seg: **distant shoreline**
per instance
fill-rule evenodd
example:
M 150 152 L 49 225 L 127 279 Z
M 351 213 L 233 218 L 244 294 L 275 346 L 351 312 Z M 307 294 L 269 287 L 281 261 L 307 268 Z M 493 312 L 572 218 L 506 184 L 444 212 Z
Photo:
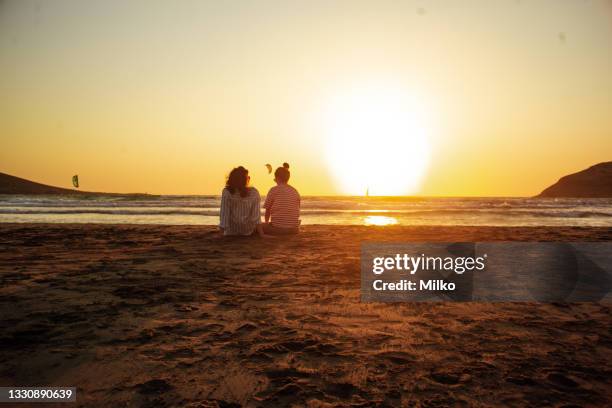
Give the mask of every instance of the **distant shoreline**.
M 301 198 L 342 199 L 357 199 L 365 201 L 397 201 L 440 200 L 453 199 L 470 200 L 493 199 L 523 199 L 544 200 L 559 199 L 564 200 L 581 199 L 604 200 L 612 198 L 612 197 L 550 197 L 539 195 L 508 196 L 500 195 L 485 196 L 433 195 L 414 195 L 392 196 L 370 196 L 348 195 L 312 195 L 302 194 Z M 93 192 L 70 190 L 75 193 L 0 193 L 0 197 L 27 196 L 47 196 L 51 197 L 58 196 L 82 197 L 107 196 L 114 197 L 123 196 L 127 197 L 140 196 L 148 198 L 190 197 L 207 198 L 217 198 L 222 196 L 219 194 L 176 194 L 126 193 L 115 193 Z M 266 195 L 262 194 L 263 198 Z
M 418 199 L 453 198 L 471 199 L 496 198 L 536 198 L 612 198 L 612 162 L 602 162 L 579 172 L 561 177 L 558 182 L 544 189 L 540 194 L 525 196 L 448 196 L 438 195 L 434 196 L 416 195 L 394 196 L 359 196 L 325 195 L 302 196 L 307 197 L 337 198 L 341 197 L 354 198 L 359 197 L 364 200 L 376 201 L 382 199 L 387 200 Z M 32 181 L 0 172 L 0 195 L 60 195 L 83 196 L 101 196 L 152 197 L 175 196 L 208 197 L 217 195 L 183 194 L 163 194 L 92 192 L 52 186 Z

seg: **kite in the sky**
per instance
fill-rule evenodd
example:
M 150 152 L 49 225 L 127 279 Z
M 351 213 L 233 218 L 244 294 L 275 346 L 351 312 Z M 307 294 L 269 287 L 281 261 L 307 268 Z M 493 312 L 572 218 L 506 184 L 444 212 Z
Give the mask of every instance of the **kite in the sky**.
M 79 184 L 78 175 L 74 175 L 72 178 L 72 183 L 75 188 L 79 188 Z
M 271 174 L 273 169 L 271 165 L 269 164 L 267 164 L 265 165 L 267 169 L 269 174 Z

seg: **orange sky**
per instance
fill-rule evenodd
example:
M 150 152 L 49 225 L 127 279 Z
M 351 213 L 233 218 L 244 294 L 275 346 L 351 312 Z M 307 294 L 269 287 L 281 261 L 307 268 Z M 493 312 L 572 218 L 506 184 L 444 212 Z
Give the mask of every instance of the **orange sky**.
M 612 4 L 608 1 L 414 1 L 348 2 L 310 1 L 207 2 L 197 1 L 159 2 L 85 1 L 0 1 L 0 139 L 0 171 L 59 186 L 69 186 L 72 174 L 79 173 L 83 190 L 185 194 L 218 194 L 231 167 L 242 164 L 251 170 L 253 183 L 263 191 L 273 184 L 263 165 L 290 162 L 293 182 L 303 194 L 346 194 L 347 174 L 359 174 L 358 169 L 375 162 L 381 177 L 416 178 L 405 193 L 428 195 L 534 195 L 563 175 L 612 158 Z M 347 142 L 362 136 L 362 148 L 380 156 L 382 139 L 393 160 L 371 158 L 343 161 L 344 169 L 333 168 L 335 151 L 329 152 L 330 126 L 324 111 L 331 101 L 363 88 L 365 83 L 386 88 L 390 96 L 367 100 L 354 116 L 354 128 L 381 120 L 380 128 L 391 133 L 354 136 L 349 129 L 342 136 L 349 154 L 356 143 Z M 426 166 L 420 170 L 398 166 L 403 159 L 414 161 L 412 128 L 387 129 L 394 91 L 415 102 L 405 112 L 422 118 L 428 148 Z M 367 186 L 375 193 L 377 172 Z

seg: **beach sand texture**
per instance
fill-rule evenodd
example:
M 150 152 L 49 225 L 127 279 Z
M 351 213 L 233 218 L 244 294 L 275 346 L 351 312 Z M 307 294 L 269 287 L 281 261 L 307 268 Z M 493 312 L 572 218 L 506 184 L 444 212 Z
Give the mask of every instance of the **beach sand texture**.
M 610 304 L 454 303 L 420 304 L 362 304 L 359 300 L 359 251 L 361 241 L 391 242 L 410 241 L 612 241 L 610 228 L 390 227 L 306 226 L 299 236 L 266 240 L 254 238 L 219 239 L 214 227 L 176 226 L 1 224 L 0 231 L 0 386 L 78 386 L 78 406 L 224 407 L 239 406 L 521 406 L 603 406 L 612 404 L 612 316 Z

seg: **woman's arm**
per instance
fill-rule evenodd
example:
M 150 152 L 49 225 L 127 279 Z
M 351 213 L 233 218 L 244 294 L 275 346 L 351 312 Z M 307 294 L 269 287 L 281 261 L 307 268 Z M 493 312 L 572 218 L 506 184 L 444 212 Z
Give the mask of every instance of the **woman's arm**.
M 253 207 L 251 216 L 256 223 L 256 230 L 260 237 L 265 238 L 269 236 L 263 232 L 263 227 L 261 221 L 261 198 L 258 191 L 255 190 L 256 197 L 255 204 Z
M 274 190 L 275 189 L 271 188 L 266 196 L 266 199 L 264 203 L 265 213 L 265 222 L 268 223 L 270 219 L 271 215 L 271 208 L 273 204 L 274 200 Z

